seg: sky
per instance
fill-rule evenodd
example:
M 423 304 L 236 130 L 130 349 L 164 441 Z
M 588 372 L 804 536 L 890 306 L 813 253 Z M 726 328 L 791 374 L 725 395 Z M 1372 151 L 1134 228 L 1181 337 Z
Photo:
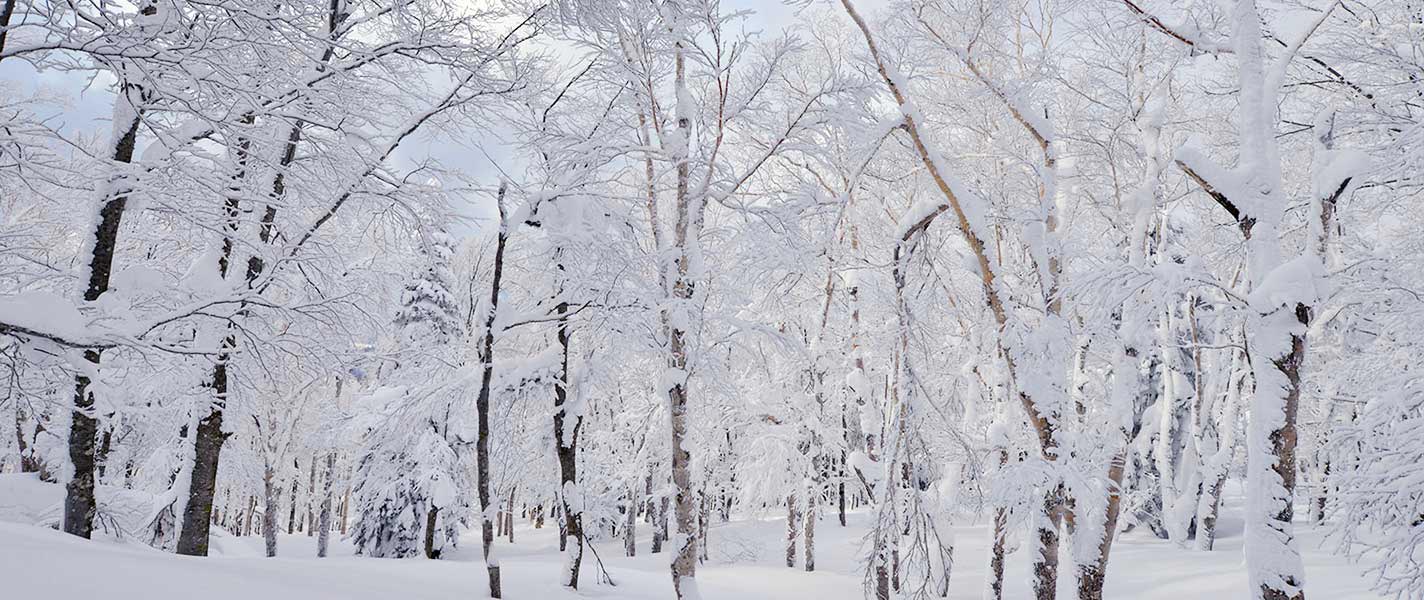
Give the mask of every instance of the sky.
M 0 85 L 18 92 L 10 98 L 27 98 L 40 91 L 55 99 L 36 106 L 45 116 L 53 118 L 52 124 L 69 135 L 108 137 L 113 103 L 112 77 L 104 73 L 37 71 L 26 60 L 12 59 L 0 61 Z M 478 180 L 488 179 L 492 187 L 502 169 L 517 176 L 522 168 L 511 159 L 506 132 L 496 131 L 473 132 L 468 141 L 457 143 L 447 136 L 421 135 L 394 157 L 397 169 L 425 159 L 434 159 L 447 168 L 457 169 Z M 749 19 L 750 29 L 760 29 L 764 35 L 775 35 L 794 22 L 798 8 L 776 0 L 724 0 L 723 9 L 729 11 L 749 10 L 754 13 Z M 453 230 L 457 234 L 474 234 L 496 214 L 488 199 L 475 198 L 460 209 L 467 222 Z M 867 7 L 884 4 L 886 0 L 863 0 Z

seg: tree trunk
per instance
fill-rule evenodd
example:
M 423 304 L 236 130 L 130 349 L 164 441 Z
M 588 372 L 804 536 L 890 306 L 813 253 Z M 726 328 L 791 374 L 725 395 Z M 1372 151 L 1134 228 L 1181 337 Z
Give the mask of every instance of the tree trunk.
M 226 436 L 222 431 L 222 410 L 215 408 L 198 423 L 195 439 L 195 457 L 189 491 L 189 499 L 185 505 L 182 524 L 176 550 L 179 555 L 206 556 L 208 551 L 211 518 L 220 450 Z M 214 370 L 212 385 L 217 397 L 217 405 L 224 404 L 227 396 L 227 370 L 225 364 Z
M 1233 352 L 1230 371 L 1227 375 L 1225 404 L 1217 429 L 1220 434 L 1216 452 L 1205 464 L 1203 476 L 1207 486 L 1198 509 L 1198 529 L 1196 543 L 1198 550 L 1211 551 L 1214 547 L 1220 502 L 1230 465 L 1234 457 L 1236 442 L 1236 423 L 1241 392 L 1245 385 L 1246 372 L 1243 367 L 1243 355 Z
M 993 316 L 999 332 L 1009 329 L 1010 315 L 999 292 L 998 276 L 985 249 L 985 245 L 941 169 L 941 165 L 927 144 L 913 111 L 914 105 L 882 56 L 868 25 L 855 9 L 852 0 L 841 0 L 842 7 L 861 32 L 881 78 L 904 113 L 903 126 L 915 151 L 945 201 L 914 224 L 902 235 L 901 243 L 923 230 L 941 213 L 953 213 L 955 227 L 971 250 L 986 304 Z M 1050 600 L 1056 592 L 1058 524 L 1061 513 L 1061 486 L 1055 486 L 1045 495 L 1048 518 L 1040 526 L 1041 555 L 1035 569 L 1036 581 L 1034 586 L 1039 600 Z M 1058 459 L 1056 412 L 1053 406 L 1044 406 L 1020 385 L 1018 396 L 1029 422 L 1033 426 L 1043 459 L 1052 462 Z M 1004 358 L 1004 364 L 1009 380 L 1018 383 L 1017 365 L 1011 339 L 1000 333 L 996 340 Z M 1048 313 L 1056 318 L 1061 312 L 1055 282 L 1049 295 Z M 1045 153 L 1045 166 L 1050 172 L 1054 167 L 1048 140 L 1039 139 Z M 1056 259 L 1050 257 L 1048 271 L 1056 277 L 1057 270 Z M 1051 230 L 1054 224 L 1051 215 L 1046 224 Z
M 1275 513 L 1248 515 L 1248 531 L 1255 528 L 1257 533 L 1278 536 L 1279 544 L 1293 551 L 1293 563 L 1280 570 L 1281 584 L 1274 584 L 1269 580 L 1260 582 L 1261 600 L 1304 600 L 1304 580 L 1295 578 L 1295 572 L 1303 571 L 1293 534 L 1293 503 L 1296 485 L 1296 456 L 1297 434 L 1296 427 L 1300 390 L 1300 370 L 1306 351 L 1306 332 L 1310 321 L 1310 307 L 1296 303 L 1294 312 L 1302 333 L 1290 335 L 1290 350 L 1280 357 L 1272 358 L 1266 369 L 1274 369 L 1286 380 L 1279 403 L 1256 399 L 1252 409 L 1252 420 L 1280 419 L 1275 425 L 1267 427 L 1253 426 L 1250 445 L 1268 444 L 1275 462 L 1268 467 L 1285 496 L 1271 498 L 1264 508 Z M 1269 478 L 1260 468 L 1252 466 L 1247 482 Z M 1258 375 L 1256 394 L 1263 395 L 1262 387 L 1277 378 Z M 1260 559 L 1261 564 L 1275 565 L 1271 559 Z M 1279 409 L 1279 414 L 1266 416 L 1266 411 Z M 1256 368 L 1259 374 L 1263 367 L 1257 364 Z M 1248 559 L 1254 559 L 1253 553 L 1248 553 Z
M 674 491 L 673 507 L 676 536 L 671 572 L 675 594 L 679 600 L 695 599 L 699 596 L 695 582 L 698 546 L 697 501 L 692 484 L 691 455 L 688 448 L 689 362 L 686 336 L 693 310 L 694 284 L 691 274 L 691 256 L 698 244 L 698 228 L 701 218 L 701 200 L 690 197 L 690 170 L 687 143 L 691 138 L 691 108 L 685 73 L 686 31 L 674 31 L 674 87 L 677 94 L 676 119 L 677 139 L 682 140 L 669 148 L 676 175 L 675 203 L 677 211 L 674 235 L 675 273 L 669 293 L 669 306 L 663 314 L 668 333 L 669 380 L 671 384 L 667 390 L 669 405 L 671 466 Z M 681 16 L 681 10 L 675 1 L 664 5 L 676 22 Z
M 948 546 L 942 542 L 938 543 L 942 578 L 940 583 L 939 596 L 943 598 L 947 598 L 950 590 L 950 583 L 953 567 L 953 551 L 952 538 L 950 538 L 950 543 Z M 935 537 L 939 537 L 937 533 Z
M 796 563 L 796 545 L 799 535 L 798 528 L 800 524 L 800 516 L 797 510 L 796 503 L 796 494 L 794 493 L 787 495 L 787 528 L 785 557 L 786 567 L 795 567 Z
M 625 516 L 624 545 L 625 556 L 630 557 L 636 556 L 636 529 L 639 501 L 630 485 L 629 490 L 629 499 L 627 503 L 627 512 Z
M 489 594 L 491 598 L 501 598 L 500 566 L 493 549 L 494 526 L 490 516 L 492 501 L 490 494 L 489 449 L 490 438 L 489 423 L 491 390 L 494 361 L 493 352 L 496 320 L 503 268 L 505 248 L 509 233 L 503 202 L 506 187 L 502 183 L 497 194 L 496 202 L 499 213 L 499 230 L 497 236 L 490 295 L 490 303 L 484 323 L 484 332 L 481 348 L 482 373 L 481 386 L 476 404 L 478 421 L 477 456 L 477 487 L 481 518 L 481 530 L 482 548 L 488 573 Z
M 651 553 L 656 554 L 661 553 L 663 548 L 663 544 L 667 537 L 668 533 L 668 521 L 667 516 L 669 505 L 669 499 L 665 496 L 657 499 L 656 514 L 652 527 L 653 531 Z
M 990 565 L 986 600 L 1002 600 L 1006 554 L 1007 518 L 1007 511 L 1003 508 L 996 508 L 994 516 L 993 543 L 991 548 Z
M 514 543 L 514 530 L 515 498 L 517 487 L 511 487 L 508 502 L 508 509 L 505 514 L 504 527 L 508 543 Z
M 1202 508 L 1198 516 L 1199 524 L 1196 541 L 1198 550 L 1207 551 L 1213 551 L 1219 511 L 1220 501 L 1226 479 L 1225 472 L 1213 481 L 1210 482 L 1202 500 Z
M 555 518 L 559 528 L 559 552 L 565 552 L 567 549 L 568 534 L 566 521 L 563 518 L 561 512 L 556 510 Z
M 582 414 L 570 414 L 567 409 L 570 381 L 569 362 L 571 339 L 567 316 L 569 309 L 568 301 L 561 297 L 556 309 L 558 324 L 556 336 L 560 347 L 561 357 L 559 381 L 555 388 L 553 425 L 555 447 L 560 473 L 560 489 L 558 495 L 564 517 L 563 526 L 564 535 L 573 539 L 573 550 L 565 558 L 562 585 L 577 589 L 585 540 L 582 528 L 582 495 L 578 486 L 577 467 L 577 444 L 582 422 Z M 562 248 L 557 248 L 555 254 L 558 293 L 562 296 L 565 269 L 562 259 Z M 570 494 L 578 495 L 577 502 L 571 501 Z M 561 538 L 561 549 L 568 543 Z M 632 556 L 634 551 L 630 550 L 627 555 Z M 631 518 L 628 529 L 632 530 Z M 632 539 L 629 532 L 629 546 Z
M 1036 533 L 1039 555 L 1033 566 L 1034 578 L 1034 599 L 1039 600 L 1053 600 L 1056 596 L 1059 560 L 1059 527 L 1062 521 L 1064 506 L 1064 489 L 1061 483 L 1047 491 L 1044 498 L 1043 511 Z
M 673 551 L 676 555 L 671 565 L 676 595 L 680 600 L 685 598 L 683 580 L 694 578 L 696 570 L 697 534 L 697 513 L 691 481 L 690 452 L 683 446 L 687 433 L 687 393 L 684 384 L 678 382 L 669 391 L 671 421 L 672 475 L 675 491 L 673 502 L 673 517 L 677 535 Z M 673 368 L 686 369 L 686 360 L 682 330 L 673 328 Z M 685 595 L 695 598 L 695 593 Z
M 322 498 L 317 528 L 317 557 L 327 557 L 330 533 L 332 528 L 333 482 L 336 456 L 334 452 L 326 454 L 323 478 Z
M 22 407 L 16 406 L 16 427 L 17 445 L 20 461 L 20 468 L 22 473 L 37 473 L 40 480 L 46 482 L 54 482 L 54 476 L 47 465 L 31 443 L 27 443 L 25 439 L 25 414 Z M 46 431 L 41 415 L 33 415 L 36 421 L 35 425 L 34 438 Z
M 897 593 L 901 592 L 900 562 L 900 555 L 898 539 L 892 539 L 891 544 L 891 558 L 890 562 L 891 584 L 892 590 Z
M 709 544 L 708 530 L 710 526 L 710 497 L 704 492 L 699 492 L 700 496 L 700 506 L 697 523 L 698 531 L 698 553 L 697 558 L 699 563 L 708 560 Z
M 265 466 L 263 479 L 264 489 L 264 505 L 262 521 L 262 532 L 264 539 L 265 552 L 267 557 L 275 557 L 277 553 L 277 537 L 278 525 L 277 518 L 279 500 L 274 468 L 270 463 Z
M 312 455 L 309 465 L 309 478 L 307 492 L 306 509 L 306 518 L 305 523 L 307 536 L 311 537 L 315 534 L 316 524 L 315 508 L 317 495 L 316 492 L 316 473 L 317 457 Z
M 439 553 L 434 546 L 438 519 L 438 507 L 433 507 L 427 513 L 425 522 L 424 543 L 424 554 L 427 559 L 439 559 Z
M 17 1 L 15 0 L 5 0 L 2 8 L 0 8 L 0 55 L 3 55 L 3 51 L 5 46 L 10 24 Z
M 816 520 L 817 500 L 818 492 L 813 489 L 807 496 L 806 507 L 804 516 L 805 522 L 803 527 L 804 537 L 804 570 L 812 573 L 815 569 L 814 541 Z
M 95 461 L 96 479 L 97 482 L 102 482 L 106 471 L 107 460 L 112 448 L 113 425 L 111 424 L 104 428 L 100 443 L 96 451 Z M 112 416 L 111 412 L 108 416 Z
M 95 447 L 98 421 L 91 415 L 95 399 L 88 389 L 91 379 L 86 375 L 76 373 L 71 423 L 68 441 L 68 452 L 72 474 L 66 485 L 62 526 L 66 533 L 85 538 L 91 537 L 97 507 L 94 494 L 95 478 Z M 113 262 L 117 248 L 118 234 L 129 191 L 120 186 L 105 198 L 101 207 L 88 266 L 89 275 L 83 300 L 90 303 L 97 301 L 108 289 Z M 112 163 L 130 164 L 133 158 L 142 107 L 133 105 L 134 97 L 143 95 L 140 90 L 128 83 L 123 83 L 115 103 L 113 127 L 116 141 L 111 156 Z M 80 369 L 80 373 L 98 369 L 101 357 L 99 348 L 84 351 L 84 358 L 90 365 Z
M 236 349 L 235 318 L 227 323 L 227 334 L 222 338 L 209 383 L 214 395 L 207 413 L 199 423 L 194 437 L 195 457 L 177 547 L 177 554 L 207 556 L 209 533 L 208 523 L 212 510 L 221 450 L 226 437 L 222 430 L 225 406 L 228 398 L 231 354 Z M 219 276 L 226 280 L 232 263 L 236 238 L 240 227 L 242 184 L 246 177 L 250 158 L 250 138 L 240 136 L 237 148 L 237 170 L 234 174 L 223 207 L 224 214 L 223 237 L 218 263 Z M 249 289 L 259 274 L 250 260 L 244 277 Z M 251 126 L 255 119 L 251 112 L 239 119 L 242 125 Z M 243 303 L 239 307 L 237 315 L 242 314 L 247 306 Z M 264 231 L 262 242 L 269 241 Z M 294 480 L 293 501 L 296 496 Z M 288 533 L 292 533 L 289 522 Z
M 252 521 L 257 505 L 257 500 L 256 496 L 249 496 L 249 500 L 248 507 L 244 515 L 241 536 L 247 536 L 252 534 Z
M 1121 504 L 1121 489 L 1128 451 L 1125 446 L 1123 451 L 1114 458 L 1108 473 L 1109 487 L 1106 508 L 1106 516 L 1102 530 L 1102 535 L 1095 558 L 1091 563 L 1079 565 L 1078 590 L 1078 600 L 1102 600 L 1105 581 L 1106 569 L 1117 527 Z
M 348 483 L 344 494 L 341 506 L 339 528 L 342 536 L 346 536 L 348 527 L 351 489 Z
M 847 505 L 845 477 L 846 475 L 844 466 L 845 462 L 844 452 L 842 458 L 840 470 L 840 480 L 837 485 L 838 520 L 841 527 L 847 527 L 846 519 Z
M 291 493 L 289 499 L 289 508 L 286 532 L 289 536 L 295 532 L 296 518 L 296 511 L 298 502 L 299 482 L 295 477 L 292 481 Z M 298 467 L 296 470 L 299 472 L 299 468 L 294 461 L 294 467 Z

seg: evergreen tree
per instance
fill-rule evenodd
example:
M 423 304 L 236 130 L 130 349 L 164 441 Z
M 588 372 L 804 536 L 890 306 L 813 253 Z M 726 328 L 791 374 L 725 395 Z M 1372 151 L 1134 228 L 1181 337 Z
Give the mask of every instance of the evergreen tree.
M 393 323 L 399 333 L 398 343 L 418 351 L 446 346 L 461 335 L 462 331 L 456 299 L 451 292 L 454 277 L 450 267 L 455 251 L 455 244 L 451 237 L 442 230 L 433 234 L 423 253 L 426 259 L 425 268 L 409 283 L 405 286 L 400 307 Z
M 443 548 L 456 545 L 459 525 L 469 511 L 469 501 L 458 497 L 455 490 L 469 489 L 469 449 L 474 438 L 466 432 L 468 425 L 461 397 L 448 383 L 462 332 L 455 296 L 451 293 L 453 242 L 443 231 L 434 234 L 424 253 L 426 267 L 406 286 L 394 323 L 397 332 L 395 354 L 403 358 L 387 377 L 392 385 L 371 396 L 378 419 L 370 423 L 357 466 L 357 486 L 353 491 L 359 512 L 352 536 L 358 553 L 375 557 L 408 557 L 423 553 L 430 558 L 438 558 Z

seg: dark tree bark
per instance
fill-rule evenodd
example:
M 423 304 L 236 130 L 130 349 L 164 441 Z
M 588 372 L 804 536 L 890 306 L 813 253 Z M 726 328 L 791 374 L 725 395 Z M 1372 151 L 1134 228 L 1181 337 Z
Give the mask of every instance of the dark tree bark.
M 94 495 L 95 475 L 95 447 L 98 423 L 91 413 L 95 398 L 87 388 L 91 382 L 87 375 L 77 374 L 68 444 L 68 452 L 74 475 L 66 485 L 63 518 L 64 532 L 84 538 L 90 538 L 97 509 Z M 85 302 L 95 302 L 108 288 L 117 245 L 119 228 L 130 190 L 119 187 L 105 199 L 100 212 L 89 263 L 89 277 L 84 297 Z M 132 116 L 126 123 L 114 123 L 117 141 L 110 157 L 114 163 L 127 164 L 132 162 L 141 116 L 141 107 L 133 105 Z M 117 102 L 130 102 L 143 93 L 126 82 L 119 92 L 125 96 Z M 101 359 L 101 349 L 89 349 L 83 354 L 91 369 L 97 369 Z
M 200 422 L 195 440 L 195 464 L 178 545 L 178 554 L 207 555 L 209 531 L 206 526 L 196 526 L 199 519 L 206 520 L 212 509 L 212 498 L 222 446 L 227 436 L 222 431 L 223 414 L 228 396 L 230 358 L 236 347 L 236 338 L 229 323 L 229 333 L 223 340 L 214 366 L 210 383 L 214 391 L 214 399 L 208 415 Z M 305 122 L 298 119 L 290 128 L 270 193 L 272 201 L 265 207 L 259 229 L 259 239 L 265 245 L 275 240 L 276 203 L 284 198 L 286 189 L 285 178 L 288 169 L 294 161 Z M 338 39 L 346 32 L 340 28 L 349 15 L 343 2 L 331 1 L 327 17 L 327 34 L 329 42 L 317 66 L 317 71 L 324 71 L 335 53 Z M 235 186 L 225 204 L 227 219 L 222 255 L 219 262 L 222 275 L 226 277 L 232 259 L 233 241 L 237 234 L 240 190 Z M 253 254 L 247 261 L 245 279 L 250 290 L 264 271 L 265 265 L 261 257 Z M 243 138 L 239 144 L 237 182 L 245 178 L 250 156 L 250 140 Z M 243 117 L 244 124 L 251 125 L 256 118 L 250 113 Z M 246 303 L 239 307 L 239 314 L 246 313 Z
M 108 456 L 112 450 L 113 425 L 105 427 L 98 447 L 96 451 L 95 462 L 96 480 L 101 480 L 105 477 Z M 113 416 L 111 412 L 109 416 Z
M 294 478 L 292 482 L 286 531 L 289 536 L 295 532 L 296 518 L 296 510 L 298 502 L 299 482 Z M 299 466 L 294 462 L 294 467 L 299 473 Z
M 698 512 L 697 522 L 698 540 L 697 548 L 698 550 L 697 559 L 699 563 L 704 562 L 709 559 L 709 539 L 708 532 L 710 525 L 710 498 L 705 492 L 699 492 L 700 498 L 700 508 Z
M 316 491 L 316 473 L 317 457 L 313 455 L 309 463 L 309 476 L 307 492 L 306 507 L 306 516 L 305 523 L 307 536 L 310 537 L 315 534 L 316 526 L 315 505 L 317 496 Z
M 215 491 L 219 456 L 222 444 L 226 436 L 222 431 L 222 412 L 215 409 L 199 422 L 195 437 L 196 451 L 188 502 L 185 506 L 182 525 L 176 551 L 179 555 L 206 556 L 208 552 L 211 517 L 213 507 L 212 502 Z M 214 373 L 213 387 L 219 398 L 225 399 L 227 394 L 226 368 Z
M 504 254 L 509 233 L 506 221 L 503 201 L 506 188 L 502 184 L 496 198 L 500 221 L 497 236 L 490 294 L 490 302 L 484 323 L 484 335 L 481 344 L 482 377 L 480 390 L 476 403 L 478 422 L 477 455 L 477 487 L 481 513 L 481 534 L 483 554 L 486 561 L 490 598 L 501 598 L 500 566 L 493 556 L 494 526 L 488 512 L 491 506 L 489 460 L 489 423 L 491 388 L 493 376 L 493 353 L 496 318 L 503 270 Z
M 213 399 L 206 414 L 199 423 L 194 439 L 195 459 L 176 552 L 183 555 L 206 556 L 208 552 L 209 526 L 221 450 L 226 437 L 223 431 L 223 419 L 229 391 L 229 366 L 232 352 L 236 349 L 236 338 L 230 321 L 227 334 L 222 341 L 209 383 L 213 391 Z M 242 185 L 247 176 L 251 145 L 251 138 L 241 137 L 237 146 L 237 169 L 233 176 L 224 206 L 225 219 L 221 252 L 218 263 L 220 277 L 227 278 L 232 264 L 235 241 L 240 224 Z M 241 125 L 250 126 L 255 122 L 255 116 L 249 113 L 240 118 Z M 250 264 L 245 279 L 250 288 L 257 275 Z
M 817 504 L 817 491 L 813 489 L 807 496 L 806 508 L 804 512 L 804 524 L 803 528 L 804 542 L 804 570 L 812 573 L 815 569 L 815 550 L 814 546 Z
M 432 508 L 426 516 L 424 539 L 424 554 L 427 559 L 438 559 L 441 555 L 434 545 L 438 520 L 439 508 Z
M 3 60 L 3 52 L 8 34 L 8 30 L 17 2 L 16 0 L 4 0 L 3 8 L 0 8 L 0 60 Z

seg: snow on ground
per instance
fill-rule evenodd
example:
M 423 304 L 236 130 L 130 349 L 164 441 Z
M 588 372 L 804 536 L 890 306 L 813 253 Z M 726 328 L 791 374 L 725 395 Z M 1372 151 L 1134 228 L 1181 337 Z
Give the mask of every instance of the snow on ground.
M 26 475 L 0 474 L 0 587 L 12 598 L 136 600 L 185 599 L 198 593 L 206 600 L 360 600 L 473 598 L 485 595 L 477 532 L 469 532 L 447 561 L 376 559 L 352 556 L 351 546 L 333 535 L 331 558 L 315 559 L 315 539 L 301 534 L 279 536 L 279 559 L 263 558 L 261 537 L 233 537 L 215 528 L 214 557 L 198 558 L 165 554 L 136 542 L 84 541 L 36 524 L 56 513 L 63 489 Z M 784 567 L 785 519 L 743 520 L 712 526 L 710 561 L 699 568 L 698 581 L 706 599 L 749 600 L 805 598 L 820 600 L 859 600 L 862 596 L 862 570 L 857 560 L 867 515 L 852 513 L 849 527 L 841 528 L 832 515 L 818 525 L 817 572 Z M 1138 532 L 1126 534 L 1115 543 L 1108 578 L 1107 598 L 1123 600 L 1211 599 L 1244 597 L 1246 582 L 1241 550 L 1240 498 L 1231 497 L 1222 525 L 1216 551 L 1208 553 L 1176 549 L 1169 543 Z M 617 586 L 595 584 L 597 562 L 589 552 L 583 568 L 583 589 L 576 592 L 561 589 L 555 579 L 563 558 L 557 550 L 557 528 L 550 523 L 537 531 L 524 522 L 516 527 L 515 543 L 497 542 L 507 600 L 585 598 L 641 600 L 665 599 L 671 596 L 666 554 L 649 554 L 648 527 L 640 522 L 639 557 L 623 557 L 621 541 L 602 542 L 596 549 Z M 1379 600 L 1359 574 L 1360 568 L 1321 549 L 1319 531 L 1304 523 L 1300 528 L 1311 598 L 1334 600 Z M 982 523 L 959 526 L 951 599 L 980 599 L 987 568 L 988 530 Z M 1011 555 L 1006 590 L 1007 598 L 1030 598 L 1027 545 Z M 1066 576 L 1060 598 L 1073 598 Z

